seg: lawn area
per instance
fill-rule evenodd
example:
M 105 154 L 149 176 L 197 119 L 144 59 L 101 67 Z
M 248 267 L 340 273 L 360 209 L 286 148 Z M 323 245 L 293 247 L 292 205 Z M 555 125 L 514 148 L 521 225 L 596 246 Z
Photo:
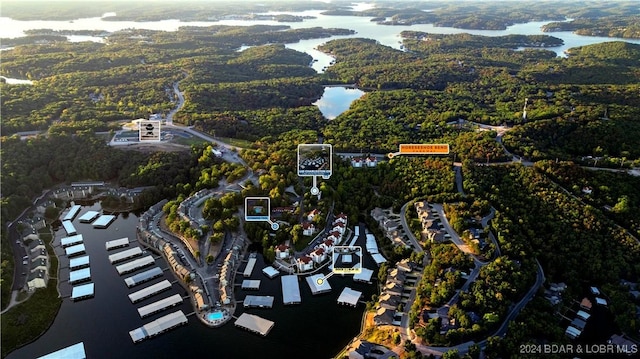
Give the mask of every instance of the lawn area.
M 294 247 L 296 251 L 301 251 L 306 248 L 306 247 L 315 236 L 316 235 L 312 236 L 301 236 L 299 242 L 298 240 L 295 244 L 294 242 Z
M 194 136 L 187 138 L 179 136 L 176 136 L 170 141 L 174 143 L 188 146 L 201 144 L 205 143 L 209 143 L 209 142 L 199 137 Z
M 216 137 L 216 139 L 228 144 L 234 146 L 242 148 L 251 148 L 252 144 L 252 142 L 246 140 L 234 138 L 222 137 Z

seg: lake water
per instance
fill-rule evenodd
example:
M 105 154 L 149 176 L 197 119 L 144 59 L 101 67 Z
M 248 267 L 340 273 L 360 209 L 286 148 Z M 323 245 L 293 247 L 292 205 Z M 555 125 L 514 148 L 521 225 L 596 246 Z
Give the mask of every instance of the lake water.
M 325 87 L 323 95 L 319 100 L 314 103 L 319 109 L 326 119 L 332 120 L 345 111 L 348 110 L 352 102 L 361 97 L 366 93 L 358 89 L 343 87 Z
M 78 218 L 88 210 L 100 211 L 102 207 L 97 203 L 91 206 L 84 206 L 72 224 L 83 235 L 87 253 L 90 257 L 92 281 L 95 285 L 95 297 L 77 303 L 65 298 L 53 324 L 45 334 L 34 342 L 11 353 L 8 358 L 34 358 L 82 341 L 85 347 L 88 358 L 141 358 L 298 358 L 302 352 L 305 358 L 329 358 L 341 350 L 359 331 L 364 304 L 354 308 L 337 305 L 336 300 L 345 285 L 364 292 L 368 300 L 376 286 L 353 282 L 351 275 L 343 277 L 335 275 L 328 279 L 332 292 L 313 297 L 305 281 L 300 282 L 302 305 L 283 307 L 280 278 L 268 279 L 261 271 L 266 265 L 260 255 L 251 279 L 261 279 L 260 291 L 243 291 L 236 288 L 236 296 L 240 301 L 246 295 L 271 295 L 275 297 L 274 309 L 250 309 L 246 311 L 276 322 L 268 336 L 264 337 L 235 327 L 232 321 L 220 328 L 208 328 L 193 316 L 189 317 L 189 324 L 134 345 L 127 332 L 173 311 L 182 310 L 186 315 L 194 310 L 186 299 L 183 304 L 141 320 L 136 308 L 175 294 L 186 295 L 185 289 L 174 283 L 171 289 L 134 305 L 128 300 L 128 294 L 164 279 L 174 282 L 175 278 L 167 271 L 163 277 L 130 289 L 126 287 L 123 279 L 135 273 L 119 276 L 107 256 L 122 249 L 107 252 L 104 245 L 106 241 L 124 237 L 134 240 L 139 217 L 133 214 L 121 215 L 106 229 L 94 229 L 90 224 L 80 223 Z M 61 268 L 60 277 L 63 281 L 68 279 L 68 260 L 64 255 L 60 257 Z M 63 282 L 60 287 L 63 297 L 70 294 L 70 286 Z M 56 232 L 56 245 L 66 235 L 62 228 Z M 366 254 L 364 267 L 375 268 L 373 261 Z M 161 268 L 168 268 L 164 260 L 158 258 L 155 263 Z M 244 310 L 241 305 L 234 315 L 239 316 Z M 62 254 L 62 249 L 58 246 L 55 251 Z M 235 282 L 240 283 L 243 278 L 239 276 Z

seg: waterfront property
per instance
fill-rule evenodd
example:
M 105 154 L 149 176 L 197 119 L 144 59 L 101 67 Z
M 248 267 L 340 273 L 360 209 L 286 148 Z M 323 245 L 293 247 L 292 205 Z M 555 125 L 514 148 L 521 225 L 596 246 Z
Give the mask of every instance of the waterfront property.
M 100 212 L 96 211 L 88 211 L 80 217 L 79 220 L 82 223 L 90 223 L 94 220 L 100 216 Z
M 162 276 L 163 272 L 159 267 L 155 267 L 148 270 L 137 274 L 125 279 L 126 286 L 130 288 Z
M 65 254 L 69 257 L 77 256 L 86 253 L 85 245 L 83 244 L 79 244 L 66 248 L 65 250 Z
M 281 276 L 281 280 L 283 297 L 283 302 L 285 305 L 296 304 L 301 304 L 301 299 L 300 290 L 298 280 L 298 276 L 294 275 L 284 275 L 286 276 Z
M 254 307 L 263 308 L 272 308 L 274 300 L 274 296 L 259 296 L 247 295 L 244 300 L 243 304 L 245 308 L 256 308 Z
M 130 249 L 129 249 L 112 254 L 108 256 L 108 258 L 111 264 L 114 264 L 122 262 L 132 258 L 138 257 L 142 255 L 142 251 L 140 247 L 135 247 Z
M 330 292 L 332 288 L 331 287 L 327 279 L 324 279 L 324 275 L 320 274 L 316 274 L 311 276 L 306 277 L 306 280 L 310 288 L 313 295 L 315 295 Z
M 114 215 L 101 215 L 92 225 L 96 228 L 102 228 L 102 229 L 106 228 L 115 220 L 116 216 Z
M 69 269 L 71 270 L 75 270 L 84 268 L 89 266 L 90 264 L 89 256 L 81 256 L 83 257 L 79 257 L 70 259 L 69 265 Z
M 73 205 L 65 216 L 62 221 L 72 221 L 79 212 L 81 208 L 81 206 L 79 205 Z
M 105 245 L 107 251 L 119 248 L 121 248 L 129 246 L 129 240 L 126 236 L 125 238 L 122 238 L 106 242 Z
M 275 322 L 267 320 L 258 316 L 244 313 L 236 320 L 235 325 L 244 329 L 266 336 L 273 327 Z
M 72 291 L 71 300 L 76 301 L 92 297 L 94 296 L 94 283 L 88 283 L 83 285 L 75 286 L 73 287 Z
M 362 294 L 362 292 L 354 290 L 348 287 L 345 287 L 340 295 L 337 300 L 338 304 L 348 305 L 352 306 L 356 306 Z
M 77 231 L 75 227 L 71 222 L 72 221 L 62 221 L 63 228 L 64 228 L 68 236 L 76 235 L 77 233 Z
M 275 269 L 275 268 L 271 266 L 266 266 L 262 271 L 265 275 L 271 279 L 272 279 L 278 275 L 279 273 L 279 271 Z
M 260 284 L 260 280 L 243 280 L 241 287 L 244 290 L 259 290 Z
M 61 240 L 61 244 L 63 248 L 79 244 L 83 242 L 83 235 L 81 234 L 71 236 L 62 238 Z
M 154 259 L 150 256 L 147 256 L 142 258 L 116 266 L 116 270 L 120 275 L 129 273 L 153 264 L 155 263 Z
M 69 359 L 86 359 L 86 354 L 83 342 L 78 343 L 51 353 L 37 358 L 38 359 L 58 359 L 62 358 Z
M 87 281 L 91 279 L 91 273 L 90 268 L 85 268 L 80 270 L 72 271 L 69 274 L 69 283 L 72 284 L 81 283 L 79 282 Z
M 168 280 L 164 280 L 150 286 L 144 288 L 128 295 L 129 298 L 132 303 L 136 303 L 160 293 L 171 288 L 171 284 Z
M 168 308 L 173 307 L 183 302 L 181 295 L 177 294 L 171 296 L 157 301 L 139 308 L 138 312 L 141 318 L 144 318 L 164 310 Z
M 177 327 L 188 323 L 188 319 L 181 310 L 180 310 L 159 318 L 140 327 L 129 332 L 130 337 L 135 344 L 147 338 L 151 338 L 155 336 Z

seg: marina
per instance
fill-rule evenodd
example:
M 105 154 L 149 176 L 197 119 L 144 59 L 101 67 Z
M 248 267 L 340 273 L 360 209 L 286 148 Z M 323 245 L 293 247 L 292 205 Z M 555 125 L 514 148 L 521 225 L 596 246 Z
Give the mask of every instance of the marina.
M 71 236 L 62 238 L 61 240 L 61 244 L 63 248 L 64 248 L 78 244 L 82 243 L 83 241 L 83 235 L 81 234 Z
M 65 220 L 67 221 L 62 221 L 63 228 L 64 228 L 68 236 L 72 236 L 77 234 L 77 231 L 75 227 L 71 222 L 72 221 Z
M 89 266 L 90 264 L 89 256 L 81 256 L 83 257 L 79 257 L 70 259 L 69 265 L 69 269 L 71 270 L 75 270 L 85 268 Z
M 87 211 L 86 213 L 79 217 L 79 221 L 82 223 L 90 223 L 94 220 L 100 216 L 100 212 L 96 211 Z
M 177 327 L 188 323 L 188 319 L 181 310 L 174 312 L 157 319 L 129 332 L 129 334 L 133 342 L 136 343 L 148 338 L 151 338 L 155 336 Z
M 271 266 L 266 266 L 262 271 L 268 278 L 272 279 L 279 275 L 279 271 L 273 267 Z
M 266 336 L 273 327 L 275 322 L 260 317 L 258 316 L 244 313 L 235 321 L 235 326 Z
M 388 262 L 387 261 L 382 254 L 378 253 L 372 254 L 372 256 L 373 259 L 379 267 L 382 263 Z
M 338 304 L 347 305 L 355 307 L 357 304 L 362 294 L 363 293 L 352 289 L 348 287 L 345 287 L 341 293 L 337 300 Z
M 123 238 L 105 242 L 105 246 L 106 250 L 109 251 L 114 249 L 121 248 L 129 246 L 129 240 L 127 237 Z
M 79 244 L 66 248 L 65 250 L 65 254 L 69 257 L 77 256 L 86 253 L 85 245 L 83 244 Z
M 274 301 L 274 296 L 261 296 L 247 295 L 242 303 L 245 308 L 272 308 Z
M 94 296 L 94 283 L 88 283 L 83 285 L 75 286 L 73 287 L 72 291 L 71 300 L 76 301 L 89 298 Z
M 324 279 L 325 276 L 321 274 L 317 274 L 310 276 L 306 277 L 306 280 L 313 295 L 315 295 L 330 292 L 332 288 L 329 283 L 328 280 Z
M 171 296 L 157 301 L 139 308 L 138 312 L 141 318 L 145 318 L 146 317 L 162 311 L 168 308 L 173 307 L 179 304 L 183 301 L 182 297 L 178 294 L 176 294 Z
M 58 359 L 62 358 L 67 359 L 86 359 L 86 354 L 84 344 L 83 342 L 78 343 L 51 353 L 37 358 L 38 359 Z
M 171 284 L 168 280 L 164 280 L 150 286 L 144 288 L 128 295 L 129 298 L 132 303 L 136 303 L 160 293 L 171 288 Z
M 260 284 L 260 280 L 243 280 L 241 287 L 244 290 L 259 290 Z
M 155 260 L 150 256 L 147 256 L 142 258 L 116 266 L 116 270 L 120 275 L 130 273 L 144 267 L 154 264 Z
M 358 282 L 371 283 L 371 279 L 374 271 L 366 268 L 361 268 L 361 272 L 354 274 L 353 279 Z
M 115 220 L 116 216 L 114 215 L 103 215 L 93 222 L 93 227 L 98 228 L 104 229 L 106 228 Z
M 108 258 L 111 264 L 116 264 L 127 260 L 133 258 L 138 257 L 142 255 L 142 251 L 140 247 L 135 247 L 130 249 L 129 249 L 112 254 L 108 256 Z
M 127 287 L 131 288 L 159 277 L 163 275 L 163 271 L 158 267 L 153 268 L 129 277 L 124 280 Z
M 283 303 L 286 305 L 297 304 L 301 304 L 301 298 L 299 285 L 298 280 L 298 276 L 294 275 L 284 275 L 286 276 L 281 276 L 281 280 L 283 297 Z
M 244 277 L 250 277 L 252 273 L 256 263 L 256 258 L 254 257 L 250 257 L 246 266 L 243 273 Z
M 90 280 L 91 278 L 91 273 L 90 268 L 79 269 L 81 270 L 71 271 L 69 274 L 69 282 L 70 284 L 74 284 Z
M 79 212 L 81 208 L 81 206 L 79 205 L 73 205 L 65 216 L 62 221 L 71 221 L 76 217 Z

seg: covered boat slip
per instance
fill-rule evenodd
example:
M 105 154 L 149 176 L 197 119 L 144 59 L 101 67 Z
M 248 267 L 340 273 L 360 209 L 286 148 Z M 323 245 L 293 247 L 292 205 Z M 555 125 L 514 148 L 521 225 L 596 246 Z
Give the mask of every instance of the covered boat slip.
M 236 320 L 235 325 L 261 335 L 266 336 L 273 327 L 275 322 L 259 317 L 259 316 L 244 313 Z
M 279 273 L 279 271 L 273 267 L 271 266 L 266 266 L 262 271 L 265 275 L 271 279 L 272 279 L 278 275 Z
M 130 249 L 129 249 L 112 254 L 108 256 L 108 258 L 111 264 L 114 264 L 119 263 L 132 258 L 137 257 L 142 255 L 142 251 L 140 247 L 135 247 Z
M 371 279 L 374 271 L 366 268 L 361 268 L 361 272 L 359 273 L 354 274 L 353 278 L 354 280 L 360 282 L 371 283 Z
M 78 257 L 70 259 L 69 266 L 70 270 L 75 270 L 87 267 L 90 265 L 90 259 L 88 255 L 86 256 Z
M 65 254 L 69 257 L 77 256 L 86 253 L 86 250 L 84 244 L 79 244 L 66 248 L 65 250 Z
M 82 243 L 83 241 L 83 235 L 81 234 L 71 236 L 62 238 L 61 240 L 61 244 L 63 248 L 64 248 L 78 244 Z
M 92 225 L 96 228 L 106 228 L 108 227 L 110 223 L 114 221 L 116 217 L 115 215 L 101 215 Z
M 331 287 L 329 284 L 328 280 L 324 279 L 325 276 L 321 274 L 316 274 L 311 276 L 306 277 L 306 280 L 310 288 L 313 295 L 329 292 L 331 291 Z
M 157 301 L 139 308 L 138 312 L 141 318 L 144 318 L 150 315 L 157 313 L 166 309 L 177 305 L 183 302 L 182 297 L 178 294 L 176 294 L 171 296 Z
M 260 284 L 260 280 L 243 280 L 241 287 L 244 290 L 259 290 Z
M 340 295 L 337 300 L 338 304 L 343 304 L 352 306 L 356 306 L 362 294 L 362 292 L 356 291 L 348 287 L 345 287 Z
M 117 240 L 106 241 L 105 246 L 107 251 L 115 249 L 129 246 L 129 241 L 128 237 L 124 237 L 126 238 L 115 239 Z
M 147 338 L 150 338 L 174 328 L 188 323 L 188 319 L 181 310 L 174 312 L 157 319 L 129 332 L 130 337 L 135 344 Z
M 294 304 L 301 304 L 301 299 L 300 290 L 298 280 L 298 276 L 294 275 L 284 275 L 286 276 L 281 276 L 281 280 L 283 297 L 283 302 L 285 305 Z
M 79 205 L 73 205 L 70 209 L 68 213 L 63 217 L 62 221 L 72 221 L 79 212 L 81 208 L 81 206 Z
M 96 211 L 87 211 L 87 212 L 80 217 L 79 216 L 79 221 L 82 223 L 89 223 L 96 219 L 99 215 L 100 217 L 100 212 Z
M 150 286 L 144 288 L 128 295 L 128 296 L 132 303 L 135 303 L 155 295 L 171 288 L 171 284 L 168 280 L 164 280 Z
M 85 359 L 87 358 L 83 342 L 78 343 L 51 353 L 37 358 L 38 359 Z
M 85 268 L 80 270 L 72 271 L 69 274 L 69 283 L 72 284 L 90 280 L 91 278 L 91 273 L 90 268 Z
M 274 301 L 274 296 L 261 296 L 247 295 L 244 300 L 243 304 L 245 308 L 272 308 Z
M 75 286 L 72 289 L 72 293 L 71 298 L 73 301 L 77 301 L 83 299 L 89 298 L 94 296 L 94 283 L 88 283 L 83 285 Z
M 151 256 L 147 256 L 142 258 L 116 266 L 116 270 L 120 275 L 129 273 L 153 264 L 156 262 Z
M 163 272 L 158 266 L 153 268 L 145 271 L 132 276 L 125 279 L 125 284 L 130 288 L 162 276 Z
M 73 224 L 72 225 L 71 221 L 62 221 L 63 228 L 64 228 L 68 236 L 76 235 L 77 233 L 77 231 Z
M 256 263 L 256 258 L 254 257 L 250 257 L 246 266 L 243 273 L 244 277 L 250 277 L 252 273 Z

